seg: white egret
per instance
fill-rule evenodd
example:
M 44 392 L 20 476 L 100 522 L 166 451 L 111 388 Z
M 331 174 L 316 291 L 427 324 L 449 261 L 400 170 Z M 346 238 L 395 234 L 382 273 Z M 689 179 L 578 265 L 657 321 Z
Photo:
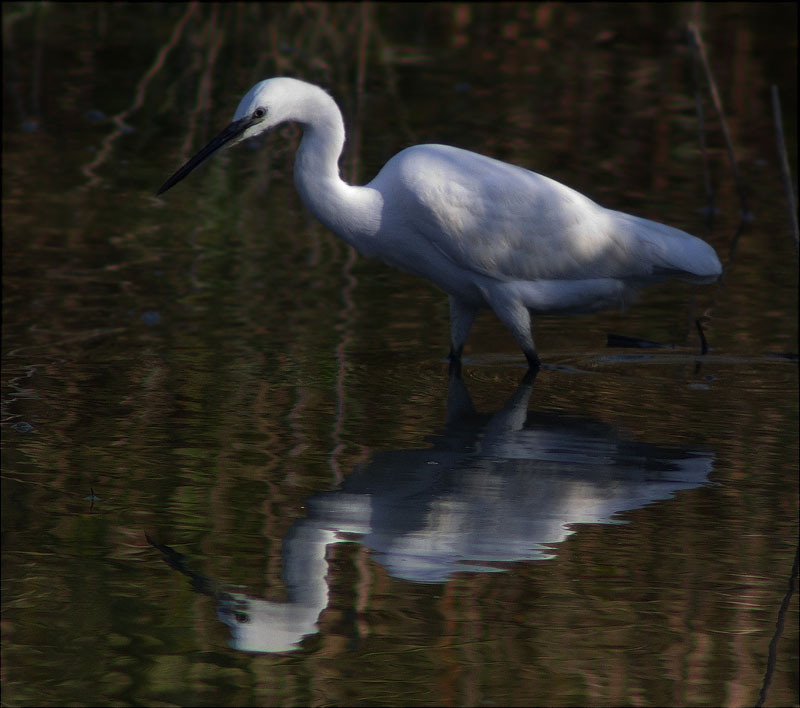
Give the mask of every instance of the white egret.
M 449 295 L 451 334 L 450 362 L 459 363 L 469 329 L 479 308 L 490 307 L 518 341 L 532 370 L 540 365 L 531 332 L 530 314 L 588 312 L 631 302 L 637 287 L 673 278 L 699 283 L 714 282 L 722 271 L 715 251 L 705 242 L 673 227 L 602 207 L 581 194 L 553 180 L 523 168 L 455 147 L 433 144 L 410 146 L 391 158 L 372 181 L 364 186 L 349 185 L 340 178 L 338 163 L 345 141 L 344 121 L 336 102 L 321 88 L 293 78 L 279 77 L 258 82 L 241 100 L 230 125 L 166 181 L 157 194 L 167 191 L 221 147 L 235 144 L 288 121 L 300 124 L 304 133 L 295 157 L 294 181 L 303 203 L 322 224 L 362 253 L 432 281 Z

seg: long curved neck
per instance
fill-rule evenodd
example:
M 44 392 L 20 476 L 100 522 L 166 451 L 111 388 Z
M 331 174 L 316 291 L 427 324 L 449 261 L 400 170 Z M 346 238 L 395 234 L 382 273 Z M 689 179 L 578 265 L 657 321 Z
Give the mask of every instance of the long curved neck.
M 332 231 L 353 245 L 361 246 L 363 236 L 372 235 L 377 229 L 376 219 L 379 213 L 379 194 L 368 188 L 348 185 L 340 178 L 338 162 L 345 142 L 345 131 L 341 112 L 332 98 L 319 88 L 315 93 L 308 96 L 303 108 L 303 116 L 296 119 L 302 126 L 303 136 L 296 154 L 294 175 L 295 185 L 304 203 L 316 218 Z

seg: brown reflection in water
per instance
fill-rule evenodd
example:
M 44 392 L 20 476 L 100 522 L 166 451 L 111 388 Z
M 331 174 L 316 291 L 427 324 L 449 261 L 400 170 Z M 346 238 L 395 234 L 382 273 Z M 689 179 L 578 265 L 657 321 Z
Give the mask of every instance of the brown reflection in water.
M 345 701 L 367 695 L 394 704 L 445 703 L 741 704 L 754 702 L 789 556 L 781 539 L 796 537 L 796 369 L 762 362 L 707 365 L 697 379 L 692 362 L 649 371 L 618 365 L 580 379 L 557 373 L 540 377 L 538 406 L 582 412 L 650 439 L 715 441 L 724 487 L 681 503 L 677 524 L 666 509 L 634 512 L 630 528 L 587 529 L 568 540 L 558 563 L 523 566 L 503 576 L 465 576 L 437 591 L 403 585 L 351 547 L 336 548 L 337 600 L 323 644 L 294 664 L 253 657 L 232 668 L 210 655 L 225 643 L 199 620 L 209 612 L 201 602 L 158 615 L 173 588 L 136 563 L 135 578 L 125 573 L 144 519 L 165 519 L 178 527 L 187 543 L 214 548 L 222 558 L 262 558 L 259 564 L 222 568 L 234 582 L 280 587 L 279 538 L 301 513 L 302 499 L 330 482 L 332 452 L 342 470 L 357 465 L 369 451 L 416 444 L 434 426 L 442 404 L 447 305 L 437 292 L 368 262 L 356 261 L 352 311 L 346 304 L 345 249 L 303 214 L 290 181 L 296 130 L 281 131 L 256 153 L 244 149 L 205 171 L 166 207 L 150 198 L 166 172 L 228 120 L 240 96 L 255 80 L 279 73 L 300 76 L 328 87 L 344 109 L 351 136 L 343 164 L 366 181 L 394 153 L 412 143 L 437 140 L 484 152 L 554 176 L 603 203 L 700 233 L 706 223 L 691 74 L 681 28 L 692 18 L 703 30 L 756 218 L 739 241 L 735 266 L 714 298 L 711 352 L 745 358 L 797 349 L 797 275 L 777 168 L 767 92 L 771 82 L 780 85 L 792 161 L 796 154 L 796 11 L 793 4 L 697 4 L 699 19 L 681 5 L 377 4 L 367 21 L 346 4 L 66 4 L 4 6 L 6 89 L 3 164 L 4 414 L 33 424 L 29 434 L 3 429 L 4 474 L 4 698 L 59 703 L 117 699 L 126 682 L 140 703 L 213 699 L 266 704 Z M 707 136 L 719 215 L 710 238 L 723 257 L 738 223 L 738 200 L 714 114 L 707 108 Z M 602 315 L 548 324 L 551 352 L 580 365 L 596 354 L 620 318 Z M 627 332 L 681 344 L 681 323 L 665 324 L 686 302 L 663 295 L 669 307 L 630 311 Z M 789 621 L 771 694 L 772 704 L 796 704 L 796 622 Z M 498 367 L 471 372 L 488 401 L 514 377 Z M 482 353 L 515 350 L 487 323 Z M 363 650 L 348 649 L 352 615 L 357 617 Z M 367 51 L 362 93 L 357 88 L 362 36 Z M 92 486 L 101 498 L 89 516 L 82 501 Z M 125 647 L 146 637 L 146 661 Z M 200 669 L 216 677 L 196 694 Z M 689 392 L 697 382 L 711 386 L 705 399 Z M 145 312 L 160 313 L 159 325 L 141 320 Z

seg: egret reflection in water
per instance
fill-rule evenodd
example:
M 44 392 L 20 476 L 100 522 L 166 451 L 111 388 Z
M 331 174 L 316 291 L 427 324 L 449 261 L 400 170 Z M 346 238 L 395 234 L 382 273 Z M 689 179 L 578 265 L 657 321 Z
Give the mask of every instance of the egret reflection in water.
M 427 449 L 383 451 L 352 473 L 340 486 L 307 499 L 307 516 L 296 521 L 282 541 L 283 578 L 286 585 L 286 602 L 276 602 L 248 594 L 221 590 L 221 585 L 188 569 L 182 556 L 167 546 L 156 544 L 170 565 L 190 577 L 196 590 L 216 597 L 220 617 L 232 630 L 231 646 L 242 651 L 280 652 L 297 649 L 303 637 L 318 631 L 317 623 L 329 600 L 326 553 L 329 544 L 355 540 L 372 551 L 371 556 L 393 576 L 412 582 L 441 583 L 457 572 L 498 572 L 514 562 L 553 558 L 554 547 L 586 523 L 625 523 L 616 514 L 670 498 L 677 491 L 695 488 L 707 482 L 715 456 L 708 450 L 664 447 L 625 440 L 608 424 L 561 414 L 528 413 L 533 377 L 526 377 L 502 410 L 491 415 L 476 413 L 462 379 L 451 376 L 446 423 Z

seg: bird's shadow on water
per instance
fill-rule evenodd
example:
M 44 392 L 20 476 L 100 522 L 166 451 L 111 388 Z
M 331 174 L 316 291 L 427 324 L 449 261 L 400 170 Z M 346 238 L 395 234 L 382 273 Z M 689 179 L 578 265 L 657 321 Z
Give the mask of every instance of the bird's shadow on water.
M 491 414 L 476 411 L 463 380 L 451 370 L 445 423 L 429 436 L 430 446 L 423 449 L 381 451 L 355 470 L 338 486 L 310 497 L 305 503 L 307 516 L 296 521 L 282 540 L 282 575 L 286 588 L 286 601 L 275 602 L 258 595 L 226 589 L 224 583 L 193 571 L 182 554 L 148 535 L 148 542 L 162 553 L 169 566 L 191 579 L 193 589 L 216 599 L 219 618 L 231 629 L 231 647 L 243 651 L 280 652 L 298 649 L 303 638 L 318 632 L 318 619 L 329 603 L 327 548 L 333 543 L 356 542 L 371 550 L 371 557 L 396 578 L 419 583 L 444 583 L 456 572 L 502 572 L 518 561 L 542 561 L 554 557 L 557 545 L 577 530 L 575 523 L 625 523 L 616 514 L 671 497 L 675 492 L 707 484 L 715 454 L 699 447 L 670 448 L 625 439 L 611 426 L 590 418 L 527 410 L 536 375 L 529 371 L 502 409 Z

